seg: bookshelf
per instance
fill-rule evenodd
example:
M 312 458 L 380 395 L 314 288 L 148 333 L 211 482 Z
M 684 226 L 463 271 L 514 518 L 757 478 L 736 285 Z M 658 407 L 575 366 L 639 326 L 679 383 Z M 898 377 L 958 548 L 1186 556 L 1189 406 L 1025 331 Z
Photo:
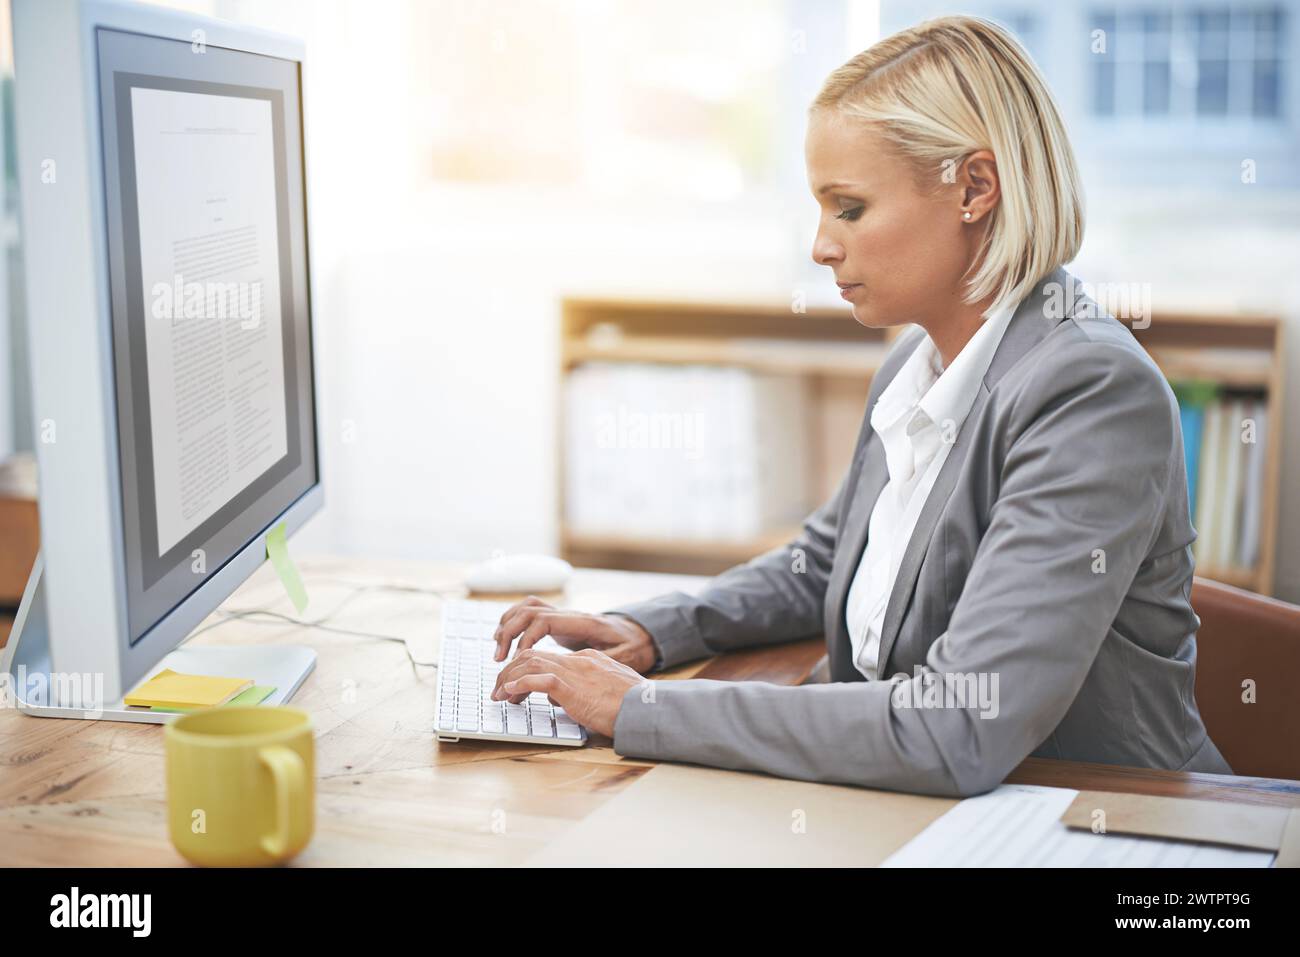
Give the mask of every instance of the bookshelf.
M 561 305 L 559 454 L 557 458 L 561 554 L 574 565 L 712 575 L 789 540 L 797 530 L 797 522 L 745 538 L 706 539 L 668 535 L 594 533 L 571 525 L 566 510 L 567 474 L 565 387 L 573 370 L 591 362 L 735 368 L 801 378 L 806 394 L 805 497 L 797 511 L 806 515 L 829 497 L 847 467 L 872 379 L 898 330 L 868 330 L 854 323 L 847 309 L 817 306 L 796 314 L 785 304 L 566 298 Z M 1258 559 L 1247 568 L 1232 562 L 1216 565 L 1198 558 L 1197 574 L 1269 595 L 1273 586 L 1282 409 L 1282 326 L 1277 318 L 1262 316 L 1172 314 L 1155 314 L 1147 328 L 1133 331 L 1171 381 L 1205 383 L 1228 393 L 1259 397 L 1267 409 L 1267 428 L 1263 437 L 1263 477 L 1259 499 Z
M 1167 312 L 1155 312 L 1146 328 L 1130 328 L 1177 390 L 1180 384 L 1207 383 L 1225 396 L 1259 403 L 1266 416 L 1264 433 L 1259 438 L 1262 465 L 1259 486 L 1250 492 L 1257 498 L 1258 553 L 1254 562 L 1218 561 L 1201 553 L 1208 530 L 1204 509 L 1198 509 L 1194 520 L 1201 539 L 1197 543 L 1197 575 L 1271 596 L 1274 585 L 1284 407 L 1285 354 L 1282 321 L 1276 316 L 1243 314 L 1231 315 Z M 1215 511 L 1222 513 L 1226 506 L 1221 502 Z M 1204 470 L 1198 484 L 1204 484 Z

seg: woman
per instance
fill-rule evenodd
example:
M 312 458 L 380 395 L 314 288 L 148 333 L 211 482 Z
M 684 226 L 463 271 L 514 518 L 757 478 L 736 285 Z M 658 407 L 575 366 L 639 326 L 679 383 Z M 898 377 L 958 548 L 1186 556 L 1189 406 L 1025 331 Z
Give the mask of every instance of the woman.
M 1101 312 L 1062 268 L 1082 243 L 1083 211 L 1078 173 L 1059 112 L 1032 61 L 1007 33 L 985 20 L 953 16 L 921 25 L 880 42 L 833 73 L 811 107 L 806 147 L 808 173 L 822 213 L 812 256 L 831 269 L 858 322 L 873 328 L 907 324 L 875 376 L 851 467 L 834 497 L 808 518 L 795 541 L 720 575 L 699 597 L 673 594 L 597 616 L 561 611 L 533 598 L 508 610 L 497 632 L 498 660 L 522 637 L 493 694 L 499 700 L 543 691 L 588 728 L 611 736 L 619 754 L 962 797 L 988 790 L 1027 756 L 1230 773 L 1201 721 L 1193 696 L 1197 619 L 1188 601 L 1194 572 L 1178 406 L 1162 375 L 1124 325 Z M 790 687 L 699 680 L 648 684 L 639 675 L 707 654 L 818 635 L 826 635 L 830 683 Z M 580 653 L 556 656 L 529 649 L 546 633 Z

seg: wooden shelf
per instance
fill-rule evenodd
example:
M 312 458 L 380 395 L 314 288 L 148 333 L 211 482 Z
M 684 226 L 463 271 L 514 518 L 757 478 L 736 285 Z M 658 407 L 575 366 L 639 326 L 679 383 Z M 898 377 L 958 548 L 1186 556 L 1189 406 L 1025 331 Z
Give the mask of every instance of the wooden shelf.
M 590 535 L 567 531 L 563 533 L 562 544 L 565 558 L 576 565 L 642 571 L 674 571 L 678 573 L 713 575 L 787 543 L 799 533 L 799 528 L 795 526 L 749 540 L 712 540 L 609 535 Z
M 588 361 L 607 361 L 723 365 L 777 373 L 819 375 L 874 375 L 889 349 L 884 343 L 826 343 L 771 339 L 733 339 L 702 337 L 682 338 L 646 336 L 629 336 L 610 343 L 580 341 L 564 343 L 563 361 L 567 368 Z
M 751 557 L 769 549 L 786 543 L 800 531 L 796 525 L 750 539 L 694 539 L 690 538 L 586 534 L 573 532 L 566 534 L 565 542 L 575 547 L 594 550 L 610 550 L 615 551 L 640 550 L 671 554 L 711 555 L 725 553 L 732 553 L 737 556 Z
M 1205 350 L 1194 348 L 1160 347 L 1147 350 L 1169 380 L 1200 380 L 1216 382 L 1222 386 L 1234 388 L 1267 390 L 1271 385 L 1273 373 L 1273 356 L 1271 352 L 1257 349 L 1242 350 L 1238 353 L 1219 352 L 1209 353 Z

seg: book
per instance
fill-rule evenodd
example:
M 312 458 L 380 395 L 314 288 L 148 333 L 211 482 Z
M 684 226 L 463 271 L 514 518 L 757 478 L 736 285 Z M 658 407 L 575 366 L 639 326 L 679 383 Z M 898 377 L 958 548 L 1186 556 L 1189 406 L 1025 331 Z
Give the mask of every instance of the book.
M 1245 405 L 1241 399 L 1232 399 L 1224 403 L 1226 422 L 1221 463 L 1222 475 L 1222 490 L 1220 498 L 1216 505 L 1216 519 L 1219 523 L 1214 543 L 1215 547 L 1210 560 L 1215 568 L 1222 570 L 1233 566 L 1240 529 L 1241 482 L 1246 444 L 1242 441 L 1243 431 L 1243 422 L 1246 417 Z
M 1171 387 L 1179 404 L 1188 490 L 1189 516 L 1195 521 L 1201 462 L 1201 453 L 1205 423 L 1205 409 L 1218 395 L 1220 388 L 1216 383 L 1200 380 L 1171 381 Z
M 1203 407 L 1180 406 L 1180 421 L 1183 438 L 1188 491 L 1189 517 L 1195 518 L 1196 511 L 1202 432 L 1205 416 Z
M 1216 402 L 1206 408 L 1198 485 L 1198 507 L 1195 525 L 1199 536 L 1194 548 L 1197 562 L 1208 566 L 1212 563 L 1219 526 L 1218 515 L 1218 505 L 1221 493 L 1224 426 L 1226 422 L 1226 413 L 1221 403 Z
M 1258 562 L 1260 555 L 1261 509 L 1264 492 L 1264 465 L 1267 437 L 1267 406 L 1265 400 L 1257 399 L 1252 404 L 1252 415 L 1255 422 L 1254 443 L 1246 443 L 1247 457 L 1243 487 L 1241 534 L 1238 545 L 1237 563 L 1244 568 L 1254 568 Z

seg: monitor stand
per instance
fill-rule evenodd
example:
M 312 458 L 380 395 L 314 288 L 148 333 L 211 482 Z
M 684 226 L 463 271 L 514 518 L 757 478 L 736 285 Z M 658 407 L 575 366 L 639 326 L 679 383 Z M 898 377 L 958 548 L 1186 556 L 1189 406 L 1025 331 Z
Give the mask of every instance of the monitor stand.
M 21 712 L 35 716 L 161 724 L 173 719 L 177 714 L 127 707 L 122 700 L 100 703 L 87 700 L 82 696 L 93 697 L 93 690 L 71 680 L 52 681 L 42 557 L 38 555 L 6 647 L 3 651 L 0 679 L 9 685 L 0 689 L 0 705 L 14 704 Z M 316 665 L 315 650 L 298 645 L 181 646 L 164 657 L 149 673 L 145 680 L 167 667 L 180 673 L 249 678 L 259 685 L 274 686 L 277 690 L 260 704 L 264 705 L 284 704 L 292 697 Z

